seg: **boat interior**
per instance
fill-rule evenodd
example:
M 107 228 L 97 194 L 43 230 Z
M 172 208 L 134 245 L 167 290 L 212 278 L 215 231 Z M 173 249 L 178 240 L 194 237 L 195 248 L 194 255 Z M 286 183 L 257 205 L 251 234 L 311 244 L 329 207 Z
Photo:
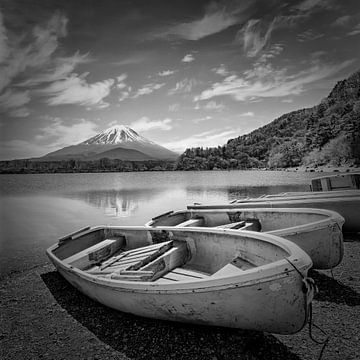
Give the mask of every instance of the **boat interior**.
M 115 228 L 98 228 L 65 238 L 60 240 L 58 246 L 51 252 L 63 263 L 79 269 L 90 275 L 125 281 L 148 281 L 167 284 L 180 281 L 196 281 L 212 277 L 212 278 L 239 275 L 246 271 L 284 258 L 290 255 L 283 247 L 256 237 L 251 237 L 247 234 L 240 235 L 203 231 L 195 231 L 180 229 L 169 230 L 151 229 L 145 230 L 123 229 Z
M 292 210 L 293 211 L 283 211 L 276 209 L 250 210 L 198 210 L 180 211 L 166 214 L 153 218 L 151 223 L 149 223 L 152 227 L 163 226 L 190 227 L 213 227 L 221 229 L 235 229 L 262 232 L 268 232 L 307 224 L 327 219 L 329 215 L 325 213 L 308 212 Z

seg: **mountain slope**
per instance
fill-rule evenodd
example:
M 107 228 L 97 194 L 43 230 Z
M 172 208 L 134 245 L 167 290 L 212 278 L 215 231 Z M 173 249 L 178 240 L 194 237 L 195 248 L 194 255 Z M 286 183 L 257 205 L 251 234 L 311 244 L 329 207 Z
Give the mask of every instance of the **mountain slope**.
M 206 149 L 188 149 L 179 158 L 177 168 L 182 169 L 194 168 L 209 169 L 214 167 L 223 168 L 247 168 L 257 166 L 284 167 L 297 166 L 303 164 L 309 164 L 316 165 L 331 162 L 341 163 L 346 162 L 360 162 L 360 137 L 360 70 L 345 80 L 338 82 L 328 96 L 318 105 L 311 108 L 298 110 L 281 116 L 270 123 L 245 135 L 230 140 L 222 147 Z
M 41 158 L 41 160 L 53 160 L 74 159 L 89 160 L 98 159 L 104 157 L 108 157 L 112 159 L 130 160 L 132 157 L 134 161 L 139 160 L 159 159 L 163 160 L 168 159 L 176 159 L 179 155 L 143 137 L 132 129 L 126 126 L 118 125 L 107 129 L 91 138 L 77 145 L 72 145 L 48 154 Z M 132 155 L 130 150 L 133 150 Z

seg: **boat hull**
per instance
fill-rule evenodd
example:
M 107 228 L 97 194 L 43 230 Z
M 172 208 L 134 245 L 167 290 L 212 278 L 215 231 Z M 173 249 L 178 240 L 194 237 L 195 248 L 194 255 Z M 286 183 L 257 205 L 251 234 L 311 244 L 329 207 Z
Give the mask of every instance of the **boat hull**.
M 230 230 L 204 230 L 196 228 L 188 228 L 184 233 L 185 238 L 198 234 L 209 236 L 213 231 L 218 238 L 228 237 L 241 236 L 248 240 L 254 237 L 270 243 L 266 246 L 281 248 L 289 253 L 288 261 L 284 259 L 249 270 L 240 275 L 222 276 L 211 276 L 205 279 L 167 284 L 154 282 L 142 282 L 120 281 L 109 278 L 92 276 L 85 272 L 65 263 L 53 254 L 63 245 L 57 244 L 47 250 L 47 254 L 59 273 L 70 283 L 82 293 L 110 308 L 135 315 L 156 319 L 225 327 L 248 329 L 283 334 L 291 334 L 300 331 L 307 321 L 309 306 L 314 294 L 314 289 L 306 276 L 308 269 L 312 266 L 311 260 L 302 250 L 290 242 L 272 235 L 254 233 L 245 231 L 241 233 Z M 169 231 L 181 234 L 183 229 L 166 228 L 161 228 L 161 231 Z M 71 246 L 71 237 L 67 241 L 67 246 Z M 155 229 L 147 230 L 144 226 L 143 231 L 155 231 Z M 201 246 L 207 243 L 204 239 Z M 296 269 L 290 264 L 295 264 Z
M 263 282 L 250 283 L 246 285 L 235 283 L 222 286 L 200 289 L 165 291 L 136 291 L 123 288 L 116 288 L 85 280 L 79 276 L 58 266 L 59 273 L 79 291 L 98 302 L 116 310 L 148 318 L 206 325 L 228 327 L 262 331 L 281 334 L 291 334 L 300 331 L 307 321 L 306 296 L 298 290 L 302 287 L 301 278 L 294 273 L 288 276 L 276 277 Z
M 333 268 L 339 264 L 343 257 L 343 242 L 342 227 L 344 223 L 344 218 L 335 212 L 321 209 L 311 209 L 297 208 L 293 209 L 283 208 L 276 209 L 262 208 L 247 209 L 247 208 L 232 209 L 188 210 L 182 211 L 170 212 L 156 217 L 145 225 L 150 227 L 163 226 L 181 226 L 184 220 L 193 219 L 202 219 L 203 226 L 210 227 L 215 227 L 232 222 L 249 219 L 259 220 L 262 227 L 262 232 L 271 234 L 282 237 L 293 242 L 308 254 L 312 258 L 314 269 L 329 269 Z
M 360 195 L 341 197 L 312 197 L 310 192 L 310 195 L 297 198 L 287 199 L 286 197 L 266 199 L 257 199 L 236 203 L 229 204 L 199 205 L 192 205 L 188 206 L 188 209 L 225 209 L 248 208 L 316 208 L 334 211 L 340 214 L 345 220 L 342 230 L 345 232 L 360 232 L 360 224 L 359 220 L 360 216 Z

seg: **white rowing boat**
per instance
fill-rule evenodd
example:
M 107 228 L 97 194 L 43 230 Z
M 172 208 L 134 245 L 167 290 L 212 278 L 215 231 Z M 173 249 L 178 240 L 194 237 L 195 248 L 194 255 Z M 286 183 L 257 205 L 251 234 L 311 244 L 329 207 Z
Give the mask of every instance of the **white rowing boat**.
M 82 230 L 64 238 L 47 250 L 47 254 L 61 275 L 82 293 L 111 308 L 141 316 L 158 319 L 256 330 L 284 334 L 294 333 L 300 330 L 308 320 L 309 307 L 313 297 L 314 290 L 313 281 L 307 277 L 307 271 L 313 265 L 308 255 L 293 243 L 273 235 L 255 232 L 218 229 L 164 227 L 155 229 L 143 227 L 95 227 Z
M 256 208 L 252 209 L 240 208 L 235 209 L 211 209 L 203 210 L 197 209 L 178 211 L 171 211 L 155 217 L 145 225 L 152 227 L 165 226 L 188 227 L 211 227 L 258 231 L 283 237 L 293 242 L 305 251 L 312 258 L 314 269 L 331 269 L 338 265 L 341 261 L 343 257 L 343 243 L 342 226 L 344 223 L 344 218 L 336 212 L 321 209 L 297 208 L 280 208 L 276 209 L 264 208 Z
M 343 227 L 344 232 L 360 232 L 360 190 L 346 190 L 344 191 L 337 191 L 314 193 L 313 192 L 301 193 L 298 195 L 283 193 L 285 194 L 269 195 L 258 198 L 253 198 L 241 200 L 235 200 L 230 203 L 218 204 L 199 204 L 189 205 L 187 209 L 225 209 L 248 208 L 302 208 L 323 209 L 338 212 L 345 220 Z

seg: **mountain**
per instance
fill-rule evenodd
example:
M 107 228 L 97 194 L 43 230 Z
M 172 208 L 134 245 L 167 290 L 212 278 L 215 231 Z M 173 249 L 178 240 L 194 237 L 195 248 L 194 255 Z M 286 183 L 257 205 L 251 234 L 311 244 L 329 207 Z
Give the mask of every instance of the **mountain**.
M 357 71 L 348 78 L 337 83 L 328 96 L 317 105 L 306 109 L 302 109 L 285 114 L 266 125 L 247 134 L 230 140 L 222 147 L 204 149 L 200 148 L 187 149 L 179 158 L 177 164 L 177 169 L 210 169 L 217 168 L 226 169 L 233 168 L 238 169 L 256 167 L 284 168 L 302 165 L 316 166 L 330 163 L 334 165 L 349 164 L 360 164 L 360 71 Z
M 117 125 L 107 129 L 91 138 L 79 144 L 66 147 L 46 155 L 40 159 L 45 161 L 52 160 L 66 160 L 70 159 L 89 160 L 93 160 L 103 158 L 138 161 L 155 159 L 156 160 L 175 160 L 179 155 L 143 137 L 128 126 Z

